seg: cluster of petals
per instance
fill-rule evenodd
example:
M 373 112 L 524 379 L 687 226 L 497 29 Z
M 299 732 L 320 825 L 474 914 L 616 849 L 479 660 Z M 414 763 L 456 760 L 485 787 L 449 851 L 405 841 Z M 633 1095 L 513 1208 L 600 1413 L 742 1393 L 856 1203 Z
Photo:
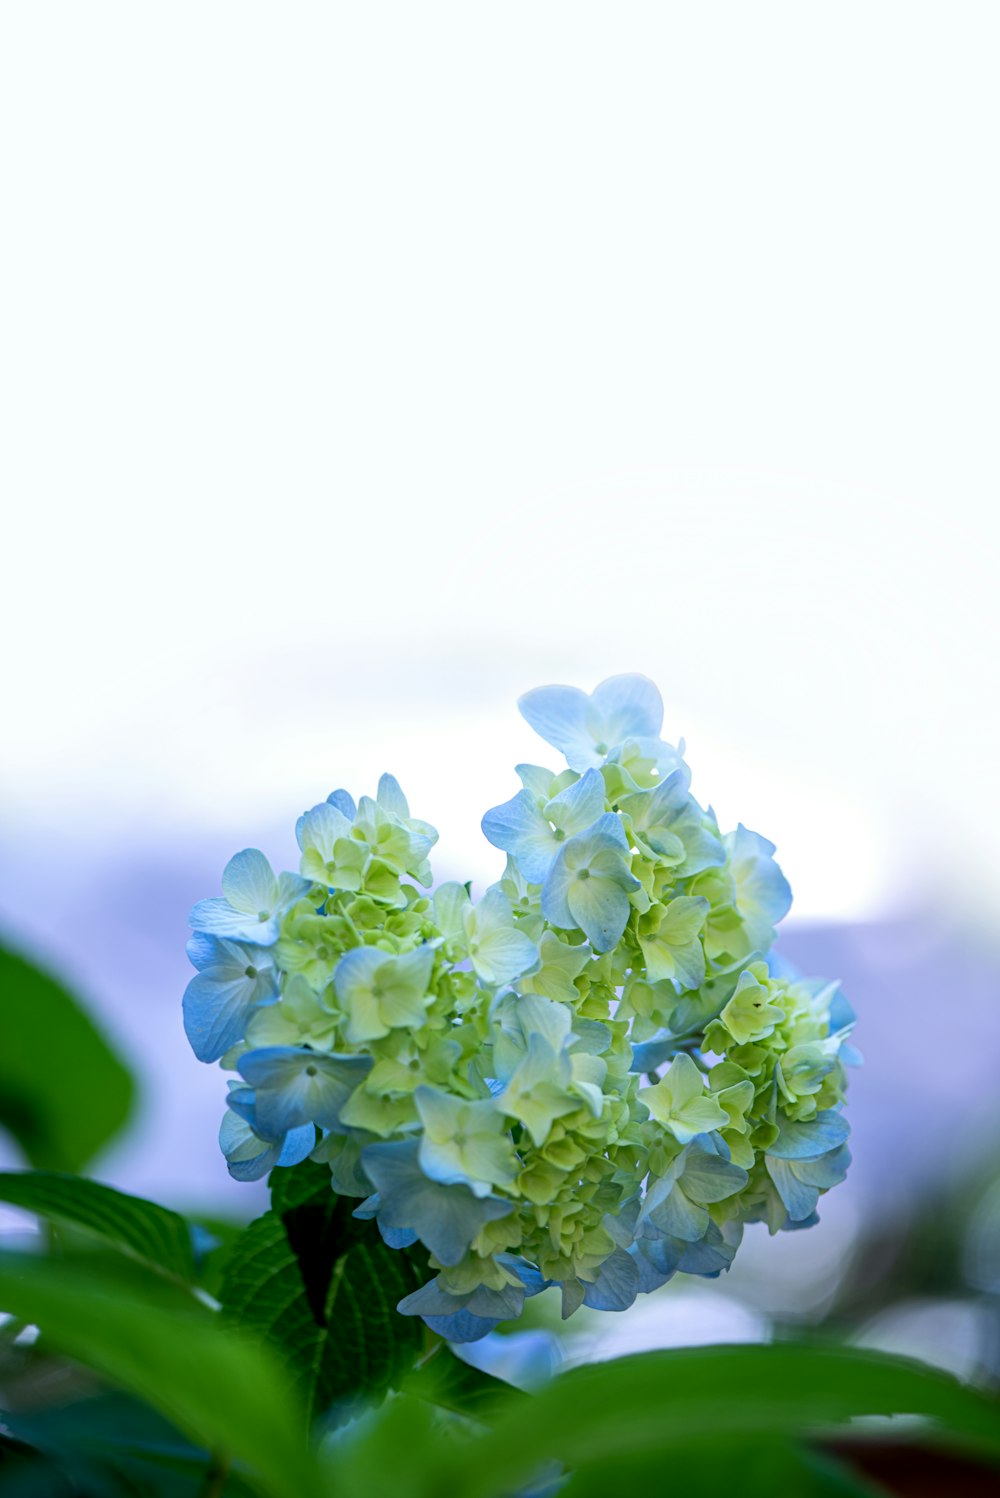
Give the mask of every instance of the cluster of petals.
M 526 1297 L 558 1285 L 565 1316 L 581 1306 L 620 1311 L 679 1272 L 712 1277 L 729 1268 L 747 1224 L 764 1221 L 771 1232 L 811 1226 L 820 1196 L 844 1177 L 849 1160 L 843 1108 L 853 1015 L 837 984 L 799 978 L 769 952 L 792 897 L 769 841 L 741 826 L 726 834 L 693 795 L 682 748 L 662 741 L 663 702 L 651 681 L 632 675 L 609 678 L 590 695 L 569 686 L 537 688 L 519 702 L 527 722 L 566 759 L 568 769 L 518 765 L 519 791 L 483 817 L 484 836 L 508 857 L 503 876 L 477 900 L 458 882 L 434 886 L 428 860 L 437 833 L 411 813 L 396 779 L 384 774 L 373 799 L 337 791 L 298 819 L 299 870 L 276 875 L 258 850 L 238 852 L 223 873 L 222 896 L 194 906 L 188 952 L 196 972 L 184 995 L 185 1028 L 196 1056 L 230 1074 L 220 1141 L 232 1175 L 246 1181 L 311 1158 L 329 1164 L 332 1190 L 355 1199 L 393 1249 L 424 1245 L 432 1277 L 398 1306 L 453 1341 L 473 1340 L 520 1313 Z

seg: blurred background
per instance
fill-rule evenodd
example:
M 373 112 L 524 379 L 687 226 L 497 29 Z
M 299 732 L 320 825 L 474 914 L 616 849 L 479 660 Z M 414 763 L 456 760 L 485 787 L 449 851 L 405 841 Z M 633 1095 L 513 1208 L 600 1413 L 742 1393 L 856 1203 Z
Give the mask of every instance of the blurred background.
M 719 1283 L 677 1282 L 622 1317 L 574 1323 L 558 1355 L 603 1357 L 627 1348 L 787 1335 L 818 1324 L 988 1380 L 1000 1378 L 1000 862 L 997 562 L 1000 212 L 994 192 L 999 14 L 989 3 L 727 6 L 220 4 L 6 6 L 0 16 L 0 256 L 5 730 L 0 738 L 0 927 L 5 941 L 56 971 L 79 993 L 143 1082 L 134 1127 L 97 1165 L 100 1178 L 183 1207 L 251 1216 L 262 1193 L 230 1181 L 214 1142 L 226 1085 L 189 1054 L 180 1024 L 187 911 L 243 845 L 294 867 L 294 817 L 338 785 L 369 792 L 387 768 L 440 833 L 434 873 L 488 884 L 503 861 L 478 831 L 481 812 L 514 793 L 513 763 L 547 757 L 514 705 L 529 686 L 642 670 L 662 687 L 666 738 L 686 738 L 698 797 L 774 840 L 797 899 L 778 948 L 805 970 L 844 980 L 867 1065 L 853 1080 L 854 1169 L 809 1234 L 750 1233 L 735 1269 Z

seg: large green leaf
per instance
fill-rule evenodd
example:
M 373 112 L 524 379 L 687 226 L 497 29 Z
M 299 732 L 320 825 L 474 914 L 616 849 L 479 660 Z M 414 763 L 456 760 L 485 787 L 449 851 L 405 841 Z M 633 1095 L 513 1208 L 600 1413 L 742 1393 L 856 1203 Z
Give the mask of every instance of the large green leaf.
M 712 1439 L 671 1445 L 668 1456 L 661 1451 L 648 1451 L 635 1457 L 618 1452 L 602 1461 L 594 1459 L 577 1469 L 559 1489 L 559 1498 L 605 1498 L 614 1493 L 643 1494 L 665 1492 L 683 1494 L 683 1498 L 715 1498 L 732 1493 L 740 1498 L 885 1498 L 884 1489 L 873 1487 L 830 1458 L 820 1457 L 789 1436 L 721 1436 Z M 669 1490 L 663 1479 L 669 1472 Z
M 849 1348 L 779 1344 L 768 1346 L 709 1347 L 645 1354 L 573 1370 L 560 1376 L 532 1399 L 509 1400 L 492 1408 L 489 1429 L 478 1438 L 449 1448 L 416 1401 L 400 1401 L 383 1422 L 349 1452 L 337 1473 L 344 1498 L 361 1498 L 378 1467 L 381 1452 L 389 1446 L 407 1449 L 406 1498 L 493 1498 L 516 1490 L 547 1464 L 557 1463 L 577 1474 L 578 1492 L 592 1491 L 583 1479 L 594 1468 L 609 1471 L 618 1457 L 628 1465 L 672 1457 L 698 1445 L 761 1443 L 772 1437 L 798 1436 L 861 1416 L 902 1414 L 926 1417 L 929 1431 L 1000 1461 L 1000 1407 L 995 1400 L 964 1386 L 949 1375 L 905 1359 Z
M 443 1342 L 425 1361 L 405 1374 L 399 1385 L 402 1391 L 454 1412 L 485 1420 L 497 1403 L 509 1398 L 528 1399 L 527 1394 L 502 1380 L 465 1362 L 455 1355 Z
M 22 1460 L 26 1449 L 35 1455 L 35 1485 L 30 1485 L 22 1477 L 15 1486 L 16 1498 L 26 1498 L 29 1492 L 43 1498 L 83 1493 L 91 1498 L 202 1498 L 212 1457 L 205 1448 L 189 1441 L 150 1407 L 125 1394 L 109 1390 L 66 1403 L 54 1402 L 47 1408 L 4 1414 L 4 1424 L 21 1445 Z M 225 1498 L 245 1498 L 251 1491 L 230 1471 L 224 1488 Z M 7 1498 L 7 1486 L 0 1474 L 0 1496 Z
M 289 1379 L 311 1418 L 343 1398 L 381 1393 L 411 1366 L 423 1346 L 423 1327 L 419 1319 L 401 1316 L 394 1308 L 401 1297 L 418 1287 L 425 1273 L 418 1255 L 386 1248 L 374 1224 L 352 1217 L 356 1201 L 334 1195 L 327 1167 L 302 1165 L 289 1169 L 275 1169 L 271 1174 L 272 1210 L 251 1224 L 235 1245 L 223 1273 L 219 1295 L 227 1318 L 262 1335 L 278 1352 Z
M 195 1274 L 190 1232 L 185 1220 L 176 1213 L 154 1203 L 78 1176 L 42 1171 L 0 1172 L 0 1200 L 28 1210 L 51 1221 L 79 1227 L 162 1273 L 190 1282 Z
M 128 1070 L 84 1010 L 58 981 L 0 945 L 0 1124 L 16 1139 L 30 1164 L 41 1168 L 77 1172 L 118 1133 L 130 1115 L 135 1088 Z
M 246 1465 L 254 1475 L 252 1487 L 267 1498 L 319 1498 L 323 1491 L 319 1470 L 301 1437 L 301 1412 L 294 1407 L 286 1381 L 260 1346 L 220 1324 L 219 1316 L 195 1306 L 182 1311 L 140 1297 L 132 1286 L 125 1299 L 108 1280 L 101 1285 L 81 1274 L 75 1261 L 50 1260 L 28 1255 L 1 1254 L 0 1259 L 0 1309 L 41 1327 L 51 1344 L 161 1412 L 174 1426 L 198 1443 Z

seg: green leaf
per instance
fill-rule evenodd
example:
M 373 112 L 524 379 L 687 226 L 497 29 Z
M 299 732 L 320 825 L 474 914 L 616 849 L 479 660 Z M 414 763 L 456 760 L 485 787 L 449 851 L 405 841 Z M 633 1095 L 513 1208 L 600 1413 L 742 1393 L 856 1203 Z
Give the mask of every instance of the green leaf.
M 246 1464 L 254 1474 L 253 1488 L 268 1498 L 319 1498 L 324 1490 L 318 1466 L 301 1440 L 301 1414 L 291 1401 L 286 1382 L 260 1346 L 220 1324 L 220 1317 L 204 1309 L 177 1310 L 140 1297 L 132 1287 L 125 1299 L 110 1280 L 98 1283 L 80 1274 L 76 1262 L 44 1259 L 30 1255 L 1 1254 L 0 1259 L 0 1308 L 42 1328 L 49 1341 L 68 1355 L 152 1406 L 195 1442 Z
M 132 1498 L 139 1493 L 148 1498 L 202 1498 L 212 1455 L 204 1448 L 187 1440 L 157 1413 L 125 1393 L 105 1392 L 64 1403 L 14 1414 L 5 1411 L 4 1422 L 15 1438 L 43 1457 L 42 1480 L 36 1491 L 49 1498 L 56 1492 L 85 1492 L 88 1498 Z M 231 1473 L 222 1492 L 229 1498 L 253 1491 Z M 0 1479 L 0 1493 L 7 1497 L 4 1482 Z
M 724 1436 L 672 1446 L 669 1455 L 670 1490 L 690 1498 L 717 1498 L 721 1494 L 738 1493 L 739 1498 L 884 1498 L 884 1492 L 860 1481 L 829 1459 L 821 1460 L 787 1437 Z M 610 1493 L 656 1493 L 663 1483 L 664 1453 L 650 1451 L 634 1458 L 618 1453 L 601 1461 L 593 1460 L 574 1473 L 559 1490 L 560 1498 L 607 1498 Z
M 383 1242 L 374 1223 L 353 1218 L 354 1199 L 337 1197 L 331 1189 L 329 1170 L 322 1165 L 305 1165 L 271 1172 L 272 1209 L 249 1226 L 237 1242 L 223 1272 L 220 1296 L 226 1318 L 259 1333 L 278 1353 L 287 1376 L 311 1419 L 348 1396 L 381 1394 L 411 1366 L 423 1346 L 423 1326 L 419 1319 L 401 1316 L 394 1307 L 402 1297 L 418 1287 L 426 1275 L 420 1258 L 414 1252 L 390 1250 Z
M 403 1392 L 458 1413 L 485 1420 L 489 1418 L 490 1411 L 507 1397 L 527 1399 L 527 1394 L 502 1380 L 468 1364 L 454 1354 L 443 1342 L 425 1361 L 405 1374 L 398 1386 Z
M 78 1171 L 119 1132 L 129 1117 L 134 1099 L 134 1083 L 127 1069 L 90 1018 L 61 984 L 6 948 L 0 947 L 0 1124 L 16 1139 L 30 1164 L 47 1170 Z
M 27 1210 L 52 1221 L 79 1227 L 158 1271 L 188 1282 L 195 1276 L 190 1233 L 185 1220 L 176 1213 L 150 1201 L 120 1192 L 100 1183 L 75 1176 L 44 1171 L 0 1172 L 0 1200 Z
M 573 1370 L 558 1377 L 531 1399 L 509 1400 L 491 1411 L 491 1428 L 476 1440 L 451 1450 L 435 1437 L 433 1424 L 403 1410 L 393 1417 L 407 1441 L 408 1463 L 421 1477 L 406 1488 L 416 1498 L 431 1498 L 446 1492 L 453 1498 L 489 1498 L 515 1491 L 548 1463 L 559 1463 L 577 1474 L 608 1463 L 670 1457 L 690 1444 L 797 1436 L 860 1416 L 899 1414 L 924 1416 L 932 1433 L 1000 1461 L 1000 1413 L 996 1402 L 941 1372 L 909 1360 L 850 1348 L 780 1344 L 768 1346 L 706 1347 L 645 1354 Z M 343 1493 L 361 1498 L 356 1476 L 371 1472 L 374 1451 L 364 1449 L 381 1438 L 377 1426 L 339 1471 Z

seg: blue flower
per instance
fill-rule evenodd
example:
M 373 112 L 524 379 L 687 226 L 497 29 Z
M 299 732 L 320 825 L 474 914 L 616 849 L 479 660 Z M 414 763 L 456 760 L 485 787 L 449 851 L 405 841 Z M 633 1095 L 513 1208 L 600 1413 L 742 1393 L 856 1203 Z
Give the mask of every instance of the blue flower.
M 315 1144 L 316 1134 L 312 1124 L 293 1130 L 276 1142 L 262 1139 L 237 1112 L 226 1110 L 220 1126 L 219 1141 L 231 1176 L 240 1181 L 253 1181 L 263 1178 L 276 1166 L 289 1167 L 300 1163 L 308 1157 Z
M 663 1285 L 678 1271 L 712 1279 L 730 1267 L 738 1248 L 742 1232 L 742 1223 L 725 1224 L 729 1237 L 711 1220 L 703 1236 L 693 1242 L 667 1235 L 638 1238 L 629 1250 L 635 1259 L 639 1274 L 641 1291 L 648 1292 Z
M 197 1055 L 236 1070 L 221 1138 L 232 1174 L 247 1180 L 306 1157 L 328 1166 L 334 1192 L 355 1199 L 392 1249 L 423 1243 L 438 1277 L 400 1305 L 452 1341 L 478 1339 L 548 1284 L 561 1286 L 564 1316 L 582 1306 L 620 1310 L 679 1271 L 713 1277 L 729 1267 L 746 1223 L 764 1220 L 775 1233 L 815 1223 L 818 1199 L 846 1170 L 845 1088 L 852 1014 L 835 986 L 784 975 L 766 956 L 790 895 L 769 842 L 743 827 L 723 838 L 714 814 L 694 800 L 682 749 L 661 742 L 662 703 L 642 676 L 607 679 L 590 696 L 565 686 L 529 693 L 521 704 L 527 720 L 568 756 L 568 769 L 518 765 L 522 791 L 483 817 L 485 836 L 508 855 L 505 873 L 475 904 L 468 884 L 445 883 L 430 896 L 432 828 L 414 818 L 396 780 L 384 774 L 372 799 L 337 790 L 299 819 L 300 872 L 277 879 L 260 853 L 247 849 L 226 866 L 222 897 L 196 906 L 189 952 L 197 971 L 184 998 L 185 1026 Z
M 814 1159 L 838 1148 L 845 1143 L 850 1133 L 849 1125 L 844 1115 L 834 1109 L 818 1112 L 810 1121 L 794 1122 L 786 1119 L 782 1121 L 777 1138 L 768 1147 L 768 1154 L 775 1158 L 790 1160 Z
M 663 1175 L 651 1183 L 638 1217 L 639 1235 L 645 1237 L 666 1236 L 693 1243 L 704 1237 L 711 1221 L 706 1207 L 740 1192 L 749 1180 L 747 1171 L 731 1162 L 725 1145 L 715 1146 L 712 1136 L 699 1136 L 677 1156 Z
M 605 790 L 603 778 L 596 769 L 588 769 L 582 777 L 550 799 L 540 800 L 528 789 L 523 789 L 508 801 L 486 813 L 482 821 L 483 832 L 490 842 L 513 857 L 528 883 L 543 883 L 555 858 L 566 839 L 590 827 L 605 812 Z
M 602 816 L 590 830 L 566 841 L 554 862 L 542 892 L 542 912 L 551 924 L 562 929 L 582 929 L 596 952 L 607 952 L 621 939 L 631 910 L 629 893 L 641 888 L 628 866 L 628 844 L 619 816 L 609 813 Z
M 199 971 L 189 983 L 182 999 L 185 1032 L 197 1058 L 205 1063 L 217 1060 L 243 1037 L 251 1015 L 262 1005 L 273 1003 L 278 997 L 277 974 L 267 949 L 198 933 L 188 943 L 188 955 Z
M 238 1071 L 254 1090 L 256 1125 L 265 1137 L 275 1138 L 307 1123 L 314 1123 L 325 1129 L 340 1131 L 340 1110 L 373 1064 L 370 1056 L 321 1053 L 304 1047 L 268 1047 L 249 1051 L 239 1058 Z
M 234 856 L 226 866 L 222 878 L 223 898 L 211 898 L 198 902 L 191 911 L 190 924 L 193 930 L 261 946 L 272 946 L 278 939 L 281 914 L 308 890 L 309 882 L 290 872 L 275 876 L 265 856 L 257 849 L 246 849 Z
M 431 1330 L 453 1342 L 477 1341 L 503 1321 L 517 1318 L 521 1314 L 525 1298 L 536 1294 L 547 1287 L 547 1282 L 534 1267 L 511 1254 L 498 1254 L 495 1263 L 505 1271 L 505 1282 L 496 1289 L 483 1284 L 461 1294 L 448 1289 L 444 1274 L 428 1282 L 399 1302 L 397 1308 L 402 1314 L 420 1315 Z
M 775 845 L 765 838 L 739 824 L 735 832 L 727 834 L 724 839 L 731 873 L 735 887 L 735 906 L 744 926 L 748 951 L 766 951 L 774 939 L 774 928 L 788 912 L 792 900 L 791 887 L 774 859 Z
M 363 1168 L 375 1186 L 377 1193 L 355 1210 L 355 1217 L 377 1216 L 381 1230 L 410 1230 L 444 1266 L 456 1265 L 461 1261 L 479 1230 L 488 1222 L 508 1216 L 514 1210 L 515 1202 L 491 1196 L 478 1197 L 464 1184 L 447 1185 L 428 1179 L 418 1162 L 419 1140 L 413 1138 L 396 1141 L 372 1143 L 362 1153 Z
M 620 1247 L 616 1247 L 609 1257 L 603 1261 L 594 1280 L 584 1283 L 583 1304 L 592 1309 L 611 1311 L 621 1311 L 629 1308 L 635 1300 L 640 1288 L 638 1267 L 633 1256 Z
M 841 1146 L 817 1158 L 802 1158 L 784 1159 L 768 1153 L 765 1158 L 767 1171 L 793 1223 L 803 1223 L 814 1216 L 820 1193 L 839 1183 L 845 1178 L 851 1157 L 846 1145 Z
M 591 695 L 571 686 L 551 686 L 534 689 L 519 699 L 520 712 L 540 736 L 563 753 L 571 767 L 578 771 L 603 764 L 611 751 L 629 737 L 657 739 L 662 725 L 663 711 L 662 699 L 654 684 L 641 675 L 620 675 L 602 681 Z

